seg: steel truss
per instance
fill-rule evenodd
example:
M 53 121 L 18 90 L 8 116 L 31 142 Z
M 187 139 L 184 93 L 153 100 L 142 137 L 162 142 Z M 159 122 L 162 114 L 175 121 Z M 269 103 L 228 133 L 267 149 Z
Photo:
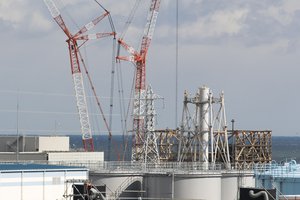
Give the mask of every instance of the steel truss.
M 179 142 L 177 162 L 201 162 L 206 163 L 210 162 L 212 163 L 221 162 L 228 166 L 230 165 L 230 157 L 229 152 L 227 130 L 224 99 L 224 94 L 222 93 L 219 98 L 213 97 L 212 92 L 206 87 L 201 87 L 194 97 L 190 97 L 187 92 L 185 92 L 181 126 L 180 127 Z
M 235 168 L 240 169 L 252 169 L 255 164 L 266 164 L 272 162 L 272 138 L 271 140 L 272 132 L 269 130 L 262 131 L 246 130 L 234 130 L 232 135 L 233 141 L 233 150 L 234 162 Z

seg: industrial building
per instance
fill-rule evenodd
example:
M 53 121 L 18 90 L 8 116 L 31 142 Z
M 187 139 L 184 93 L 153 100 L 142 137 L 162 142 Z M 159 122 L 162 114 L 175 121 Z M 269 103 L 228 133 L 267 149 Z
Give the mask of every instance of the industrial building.
M 163 163 L 154 165 L 128 162 L 108 162 L 101 166 L 90 166 L 90 180 L 96 185 L 105 184 L 106 188 L 106 197 L 109 199 L 119 199 L 131 197 L 131 199 L 135 199 L 138 197 L 149 199 L 198 199 L 221 200 L 235 200 L 239 199 L 239 189 L 242 187 L 255 187 L 254 173 L 249 170 L 226 170 L 220 165 L 210 166 L 204 166 L 199 163 Z
M 255 177 L 252 168 L 255 164 L 268 164 L 271 160 L 271 131 L 238 131 L 233 129 L 229 132 L 225 110 L 225 100 L 223 91 L 219 96 L 215 96 L 210 88 L 204 85 L 198 88 L 194 96 L 190 95 L 187 91 L 184 92 L 182 118 L 179 126 L 172 131 L 168 130 L 160 130 L 156 128 L 157 117 L 154 102 L 162 97 L 155 94 L 150 84 L 146 82 L 146 63 L 147 53 L 153 36 L 161 1 L 157 0 L 151 0 L 146 23 L 139 50 L 126 43 L 125 32 L 118 40 L 118 51 L 113 60 L 117 60 L 116 65 L 120 65 L 120 61 L 131 61 L 135 67 L 135 78 L 132 89 L 128 110 L 132 110 L 131 128 L 121 120 L 123 133 L 132 132 L 131 148 L 123 151 L 130 151 L 131 157 L 129 162 L 124 161 L 120 162 L 104 161 L 103 152 L 94 152 L 94 145 L 83 79 L 84 69 L 103 120 L 105 128 L 111 140 L 111 120 L 106 120 L 92 81 L 87 70 L 86 64 L 80 52 L 81 48 L 88 40 L 111 36 L 115 39 L 116 34 L 110 13 L 96 1 L 104 13 L 85 25 L 75 33 L 71 33 L 58 8 L 52 0 L 44 0 L 53 18 L 62 30 L 66 34 L 71 65 L 71 70 L 81 131 L 84 152 L 69 152 L 68 138 L 46 137 L 31 137 L 17 136 L 17 138 L 3 138 L 3 147 L 0 159 L 4 161 L 13 160 L 28 162 L 44 162 L 52 164 L 86 166 L 89 170 L 89 176 L 77 176 L 81 179 L 89 178 L 93 184 L 104 187 L 101 198 L 110 199 L 158 199 L 197 199 L 220 200 L 238 200 L 240 196 L 240 188 L 255 188 Z M 68 181 L 67 173 L 53 174 L 52 184 L 59 184 L 58 192 L 67 187 L 61 183 L 76 185 L 76 182 Z M 106 16 L 109 21 L 111 31 L 104 33 L 89 33 Z M 26 192 L 40 188 L 24 188 L 25 184 L 20 184 L 15 189 L 21 190 L 21 195 Z M 47 184 L 42 182 L 36 187 L 41 187 L 43 198 L 48 194 Z M 64 198 L 72 197 L 74 191 L 67 189 Z M 126 23 L 128 28 L 134 16 L 135 8 Z M 113 100 L 111 95 L 110 110 L 110 116 L 112 116 Z M 41 172 L 38 177 L 44 181 L 46 176 Z M 125 112 L 123 112 L 121 118 L 128 120 Z M 22 171 L 20 177 L 22 183 L 24 175 Z M 125 106 L 125 102 L 120 102 L 120 106 Z M 37 171 L 44 170 L 41 165 Z M 123 56 L 123 52 L 130 56 Z
M 66 193 L 71 193 L 71 187 L 67 192 L 66 189 L 65 182 L 68 180 L 87 180 L 89 176 L 87 168 L 71 167 L 60 166 L 54 165 L 30 164 L 10 163 L 0 163 L 0 189 L 1 199 L 11 199 L 34 200 L 48 200 L 63 199 L 63 195 Z
M 256 186 L 268 189 L 275 188 L 277 192 L 277 198 L 282 199 L 294 199 L 292 200 L 300 199 L 300 194 L 299 190 L 300 186 L 300 165 L 294 160 L 290 160 L 292 161 L 280 164 L 276 163 L 265 164 L 261 165 L 257 164 L 254 169 L 255 174 Z
M 64 165 L 66 163 L 70 164 L 75 163 L 100 162 L 104 161 L 104 152 L 90 152 L 70 151 L 69 136 L 0 136 L 0 161 L 5 162 L 10 162 L 14 161 L 21 162 L 31 162 L 53 164 L 60 164 Z

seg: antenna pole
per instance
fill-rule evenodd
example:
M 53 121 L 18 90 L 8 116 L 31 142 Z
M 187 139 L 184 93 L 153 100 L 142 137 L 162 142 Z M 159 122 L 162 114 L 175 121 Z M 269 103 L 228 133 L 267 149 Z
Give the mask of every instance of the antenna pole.
M 177 127 L 178 119 L 178 23 L 179 25 L 178 20 L 179 22 L 178 15 L 179 11 L 178 13 L 179 6 L 178 5 L 178 0 L 176 0 L 176 61 L 175 68 L 176 66 L 175 73 L 175 127 Z
M 17 150 L 16 155 L 16 159 L 18 163 L 19 161 L 19 127 L 18 129 L 19 125 L 19 91 L 18 89 L 17 100 L 17 145 L 16 152 Z

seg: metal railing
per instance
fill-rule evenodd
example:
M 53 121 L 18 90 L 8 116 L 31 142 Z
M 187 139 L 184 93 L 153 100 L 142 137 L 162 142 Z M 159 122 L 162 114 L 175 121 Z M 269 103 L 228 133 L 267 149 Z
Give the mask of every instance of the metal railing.
M 121 199 L 119 198 L 122 193 L 123 192 L 133 183 L 137 181 L 139 181 L 141 184 L 142 186 L 143 178 L 141 177 L 130 177 L 132 176 L 129 177 L 123 182 L 122 183 L 116 190 L 114 195 L 115 197 L 115 199 Z
M 226 166 L 222 163 L 211 163 L 189 162 L 172 162 L 150 163 L 135 162 L 125 161 L 102 161 L 104 162 L 94 161 L 84 162 L 80 161 L 76 162 L 72 161 L 57 161 L 33 160 L 31 161 L 25 160 L 17 162 L 20 163 L 49 164 L 53 165 L 70 166 L 75 166 L 79 167 L 88 168 L 92 172 L 115 173 L 137 173 L 135 174 L 144 173 L 159 173 L 166 174 L 171 173 L 194 174 L 218 174 L 225 171 L 229 173 L 236 173 L 248 171 L 252 170 L 231 170 L 236 168 L 234 165 L 230 166 Z M 11 162 L 4 162 L 0 161 L 2 163 L 13 163 Z
M 270 176 L 274 178 L 300 178 L 300 165 L 292 162 L 288 163 L 286 163 L 282 165 L 279 165 L 275 163 L 270 164 L 256 165 L 254 167 L 254 172 L 256 176 Z
M 103 162 L 88 162 L 84 163 L 80 162 L 81 163 L 71 162 L 49 162 L 49 164 L 54 164 L 70 166 L 74 166 L 87 167 L 90 171 L 99 172 L 108 172 L 112 173 L 125 172 L 133 173 L 131 172 L 140 173 L 170 173 L 174 172 L 187 173 L 207 173 L 211 174 L 215 173 L 219 173 L 227 168 L 222 164 L 218 164 L 193 162 L 175 162 L 153 163 L 127 162 L 123 162 L 113 161 L 107 162 Z

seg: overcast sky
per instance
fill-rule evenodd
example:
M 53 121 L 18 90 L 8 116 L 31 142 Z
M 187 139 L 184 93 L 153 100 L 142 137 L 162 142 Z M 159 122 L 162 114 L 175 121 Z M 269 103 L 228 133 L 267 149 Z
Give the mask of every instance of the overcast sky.
M 300 106 L 299 79 L 300 50 L 300 0 L 184 0 L 179 2 L 179 49 L 178 126 L 181 116 L 184 89 L 193 95 L 201 85 L 208 85 L 216 96 L 224 90 L 227 118 L 229 128 L 231 119 L 235 119 L 237 129 L 272 130 L 274 135 L 300 135 L 299 121 Z M 0 0 L 0 65 L 1 69 L 0 78 L 0 133 L 16 133 L 17 119 L 21 133 L 46 133 L 53 132 L 62 133 L 79 132 L 79 123 L 77 115 L 67 48 L 66 37 L 51 17 L 42 0 Z M 162 0 L 161 7 L 153 40 L 149 50 L 147 68 L 147 82 L 151 84 L 155 93 L 164 97 L 164 105 L 161 100 L 156 103 L 158 111 L 158 128 L 175 128 L 175 41 L 176 25 L 175 0 Z M 90 71 L 105 112 L 109 114 L 110 78 L 112 55 L 112 38 L 107 38 L 91 42 L 81 50 L 86 56 Z M 72 33 L 95 17 L 102 14 L 102 10 L 91 0 L 54 0 Z M 128 16 L 135 0 L 101 0 L 102 5 L 111 12 L 117 32 L 122 33 Z M 149 5 L 149 1 L 141 0 L 141 4 L 131 25 L 124 38 L 130 44 L 138 50 L 147 13 L 146 9 Z M 121 64 L 125 93 L 128 98 L 128 89 L 132 79 L 133 65 L 125 62 Z M 114 124 L 119 123 L 120 119 L 118 108 L 117 77 L 116 80 Z M 105 19 L 100 23 L 99 31 L 110 31 L 109 23 Z M 100 126 L 100 131 L 104 134 L 105 130 L 102 124 L 97 123 L 92 118 L 93 128 Z M 91 114 L 98 113 L 97 109 L 89 99 Z M 19 116 L 17 117 L 17 104 L 19 104 Z M 121 130 L 116 126 L 115 133 Z

